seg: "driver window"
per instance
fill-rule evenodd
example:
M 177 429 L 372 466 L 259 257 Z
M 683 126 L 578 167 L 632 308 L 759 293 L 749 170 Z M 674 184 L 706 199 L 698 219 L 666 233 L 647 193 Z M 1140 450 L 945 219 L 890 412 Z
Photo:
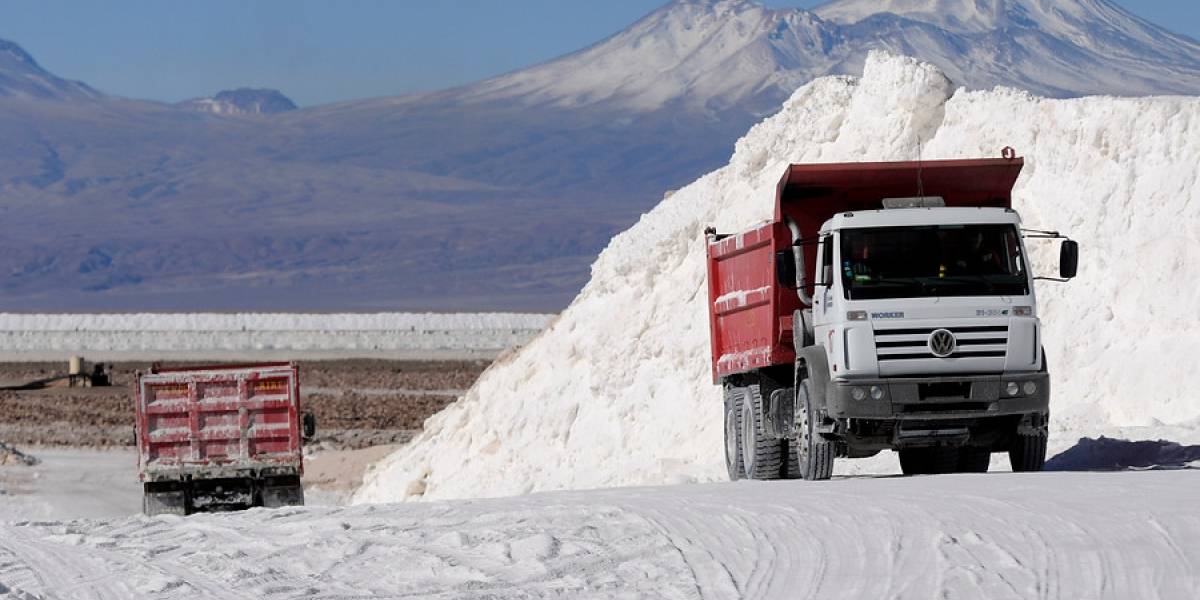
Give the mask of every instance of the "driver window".
M 821 262 L 820 278 L 819 282 L 831 287 L 833 283 L 833 269 L 831 235 L 826 235 L 821 240 L 820 248 Z

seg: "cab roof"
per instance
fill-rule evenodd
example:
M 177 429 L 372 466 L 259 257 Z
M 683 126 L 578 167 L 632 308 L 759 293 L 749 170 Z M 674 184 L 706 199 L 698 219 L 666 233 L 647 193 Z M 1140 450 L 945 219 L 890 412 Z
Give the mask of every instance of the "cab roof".
M 915 208 L 887 209 L 838 213 L 834 215 L 821 228 L 821 232 L 853 228 L 904 226 L 993 224 L 1005 224 L 1020 225 L 1020 217 L 1016 212 L 1010 209 L 987 207 L 949 207 L 945 208 Z

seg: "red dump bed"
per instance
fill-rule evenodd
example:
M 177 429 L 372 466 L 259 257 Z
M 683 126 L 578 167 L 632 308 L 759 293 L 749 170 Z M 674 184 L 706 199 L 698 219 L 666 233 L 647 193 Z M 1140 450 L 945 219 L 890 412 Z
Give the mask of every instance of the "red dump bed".
M 948 207 L 1011 207 L 1011 192 L 1023 165 L 1022 158 L 1013 158 L 908 162 L 815 164 L 789 165 L 777 186 L 775 220 L 738 234 L 711 236 L 708 243 L 708 280 L 713 382 L 727 376 L 773 365 L 790 364 L 796 359 L 792 339 L 793 312 L 803 307 L 796 291 L 779 285 L 775 279 L 775 252 L 791 249 L 793 241 L 789 222 L 796 226 L 802 240 L 814 240 L 824 222 L 841 212 L 882 209 L 882 199 L 940 195 Z M 814 282 L 816 246 L 805 245 L 805 282 Z
M 136 381 L 136 409 L 140 475 L 145 482 L 183 477 L 202 478 L 240 477 L 255 473 L 280 474 L 300 474 L 302 466 L 298 367 L 290 362 L 250 365 L 193 367 L 178 369 L 161 369 L 148 374 L 139 374 Z

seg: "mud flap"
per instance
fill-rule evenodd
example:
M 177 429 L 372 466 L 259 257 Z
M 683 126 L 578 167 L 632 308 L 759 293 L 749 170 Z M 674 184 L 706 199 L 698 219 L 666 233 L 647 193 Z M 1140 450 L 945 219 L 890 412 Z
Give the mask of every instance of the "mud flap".
M 779 439 L 784 439 L 792 436 L 796 417 L 794 405 L 795 388 L 789 387 L 774 390 L 770 395 L 763 425 L 764 433 L 769 436 Z
M 145 490 L 143 498 L 143 511 L 146 516 L 153 516 L 163 514 L 172 514 L 182 516 L 187 515 L 187 495 L 185 490 L 157 491 Z
M 289 506 L 304 506 L 303 488 L 298 477 L 278 477 L 265 479 L 261 491 L 262 507 L 275 508 Z

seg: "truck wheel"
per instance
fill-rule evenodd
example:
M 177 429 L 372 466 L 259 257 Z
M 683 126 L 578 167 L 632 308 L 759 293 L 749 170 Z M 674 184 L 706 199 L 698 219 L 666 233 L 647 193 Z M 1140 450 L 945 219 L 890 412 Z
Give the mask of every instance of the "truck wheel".
M 989 469 L 991 453 L 989 448 L 984 448 L 965 446 L 958 450 L 958 462 L 957 471 L 964 473 L 986 473 Z
M 1012 472 L 1037 472 L 1043 469 L 1047 447 L 1047 436 L 1038 434 L 1032 435 L 1025 435 L 1017 434 L 1009 450 L 1009 456 Z
M 959 452 L 957 448 L 939 447 L 924 447 L 918 448 L 900 449 L 899 455 L 902 472 L 906 475 L 919 475 L 952 473 L 957 470 L 959 463 Z
M 739 389 L 726 382 L 724 389 L 724 426 L 725 460 L 730 481 L 736 481 L 742 478 L 744 474 L 742 442 L 741 435 L 741 393 Z
M 825 439 L 816 431 L 817 423 L 817 414 L 813 406 L 811 384 L 803 367 L 797 367 L 796 405 L 798 422 L 796 439 L 788 441 L 788 475 L 796 475 L 805 480 L 828 480 L 832 474 L 835 452 L 835 443 Z
M 745 477 L 749 479 L 765 480 L 778 479 L 783 476 L 783 464 L 785 456 L 784 440 L 769 438 L 763 434 L 763 421 L 764 405 L 759 384 L 752 384 L 741 389 L 741 408 L 740 413 L 741 429 L 742 459 Z

